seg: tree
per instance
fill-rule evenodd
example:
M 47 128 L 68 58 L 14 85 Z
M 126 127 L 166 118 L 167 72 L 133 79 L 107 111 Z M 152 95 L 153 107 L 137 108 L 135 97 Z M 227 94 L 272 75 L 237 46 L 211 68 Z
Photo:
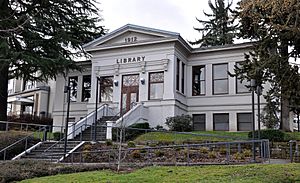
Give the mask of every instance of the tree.
M 248 74 L 248 78 L 256 78 L 260 83 L 260 84 L 268 82 L 271 86 L 269 94 L 280 99 L 281 124 L 281 128 L 286 131 L 292 130 L 289 120 L 289 114 L 293 101 L 293 95 L 298 92 L 298 89 L 300 84 L 298 67 L 291 63 L 299 57 L 300 49 L 300 2 L 297 0 L 271 0 L 267 1 L 263 0 L 243 0 L 238 3 L 238 9 L 236 13 L 237 17 L 240 21 L 239 32 L 240 37 L 257 41 L 255 42 L 253 52 L 248 57 L 243 69 L 236 69 L 238 75 L 244 75 Z
M 54 0 L 50 1 L 44 0 L 1 0 L 0 3 L 0 69 L 0 121 L 5 121 L 7 118 L 6 114 L 7 106 L 7 87 L 8 79 L 13 78 L 21 78 L 28 80 L 46 81 L 49 79 L 55 79 L 56 75 L 60 73 L 65 74 L 70 70 L 76 69 L 80 69 L 73 60 L 77 56 L 87 55 L 80 45 L 104 34 L 104 30 L 102 26 L 98 25 L 101 20 L 94 0 Z
M 211 0 L 208 1 L 209 6 L 212 11 L 212 13 L 210 14 L 203 12 L 205 16 L 209 18 L 209 20 L 201 20 L 197 18 L 196 19 L 199 23 L 203 25 L 203 27 L 201 28 L 193 28 L 198 31 L 202 34 L 201 38 L 195 41 L 191 41 L 189 42 L 193 45 L 200 45 L 200 47 L 216 46 L 219 45 L 231 44 L 233 43 L 233 39 L 235 36 L 235 30 L 236 26 L 234 24 L 233 26 L 234 20 L 230 15 L 233 12 L 230 8 L 232 4 L 232 2 L 227 4 L 227 6 L 225 6 L 224 0 L 215 0 L 214 6 L 211 1 Z

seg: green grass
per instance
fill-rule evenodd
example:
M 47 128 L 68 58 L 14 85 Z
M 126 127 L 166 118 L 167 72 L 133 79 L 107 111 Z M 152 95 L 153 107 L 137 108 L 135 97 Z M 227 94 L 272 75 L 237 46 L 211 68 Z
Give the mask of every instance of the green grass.
M 194 142 L 205 141 L 227 141 L 248 139 L 248 132 L 239 132 L 217 131 L 195 131 L 191 133 L 197 134 L 201 135 L 200 136 L 189 134 L 178 134 L 172 133 L 156 132 L 152 132 L 141 135 L 134 140 L 136 143 L 140 143 L 142 144 L 150 141 L 166 143 L 180 143 L 190 141 Z M 300 140 L 300 133 L 298 132 L 284 132 L 285 134 L 285 141 L 294 140 Z M 207 135 L 212 135 L 210 136 L 205 136 Z M 228 137 L 226 138 L 221 138 L 223 137 Z
M 201 166 L 187 167 L 183 166 L 177 167 L 149 167 L 137 170 L 130 173 L 116 173 L 108 170 L 102 171 L 84 172 L 82 173 L 59 175 L 25 180 L 21 183 L 49 183 L 53 182 L 58 183 L 81 183 L 104 182 L 122 182 L 126 183 L 135 182 L 152 182 L 156 183 L 161 182 L 213 182 L 221 183 L 219 182 L 253 183 L 262 182 L 267 183 L 292 182 L 296 182 L 300 181 L 300 164 L 268 165 L 261 165 L 254 165 L 226 166 Z
M 199 135 L 185 134 L 176 134 L 172 133 L 156 132 L 152 132 L 144 134 L 140 136 L 135 139 L 135 142 L 140 143 L 142 143 L 148 141 L 167 142 L 165 143 L 170 142 L 181 143 L 187 141 L 230 141 L 240 139 L 247 139 L 248 137 L 248 132 L 230 132 L 210 131 L 201 131 L 196 132 L 191 132 Z M 230 138 L 220 138 L 224 136 L 228 137 Z M 207 135 L 213 135 L 211 136 L 205 136 Z

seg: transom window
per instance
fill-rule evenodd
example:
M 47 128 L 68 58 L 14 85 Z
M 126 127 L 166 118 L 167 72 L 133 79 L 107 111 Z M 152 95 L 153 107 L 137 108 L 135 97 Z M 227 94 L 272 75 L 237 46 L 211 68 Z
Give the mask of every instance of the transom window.
M 139 84 L 139 75 L 127 75 L 123 76 L 123 86 L 138 86 Z
M 155 73 L 149 73 L 149 99 L 162 99 L 163 97 L 164 79 L 164 72 L 157 72 Z

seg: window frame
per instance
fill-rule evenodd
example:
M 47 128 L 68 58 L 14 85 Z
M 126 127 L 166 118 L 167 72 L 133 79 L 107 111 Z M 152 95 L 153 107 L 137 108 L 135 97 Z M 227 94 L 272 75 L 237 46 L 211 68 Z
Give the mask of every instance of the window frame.
M 78 85 L 79 77 L 77 76 L 70 76 L 68 79 L 68 85 L 70 88 L 70 101 L 73 102 L 78 102 Z M 74 92 L 75 90 L 76 92 L 76 100 L 71 100 L 72 96 L 72 88 Z M 70 85 L 71 83 L 71 79 L 75 79 L 76 80 L 76 84 L 77 84 L 75 87 Z
M 180 62 L 181 62 L 179 58 L 177 58 L 176 65 L 176 82 L 175 80 L 176 84 L 175 82 L 176 86 L 175 87 L 178 92 L 180 89 Z
M 99 100 L 100 104 L 102 102 L 112 102 L 113 100 L 113 87 L 114 89 L 113 82 L 114 76 L 101 76 L 100 79 L 100 83 L 99 81 L 100 87 Z M 102 98 L 103 95 L 102 94 L 103 90 L 104 92 L 106 87 L 107 88 L 110 87 L 112 88 L 112 93 L 111 100 L 109 100 L 103 101 Z M 103 84 L 103 80 L 107 78 L 111 78 L 111 83 L 105 84 Z M 96 87 L 98 87 L 97 85 Z
M 229 131 L 230 129 L 230 121 L 229 117 L 230 119 L 229 113 L 213 113 L 213 130 L 216 131 Z M 217 115 L 224 115 L 228 116 L 228 130 L 216 130 L 215 116 Z
M 221 65 L 226 65 L 226 72 L 228 72 L 228 67 L 228 63 L 220 63 L 216 64 L 212 64 L 212 94 L 215 95 L 220 95 L 229 94 L 229 82 L 228 73 L 227 73 L 226 77 L 227 75 L 226 79 L 224 78 L 215 79 L 215 75 L 214 66 Z M 226 85 L 227 89 L 226 88 L 227 92 L 221 93 L 215 93 L 215 81 L 227 81 L 227 87 Z
M 236 113 L 237 125 L 237 131 L 249 131 L 253 130 L 252 127 L 253 123 L 252 125 L 253 121 L 252 117 L 253 119 L 252 112 L 242 112 L 240 113 Z M 240 114 L 245 114 L 250 115 L 250 129 L 248 130 L 240 130 L 240 128 L 239 115 L 242 115 Z M 246 122 L 241 122 L 244 123 Z
M 206 131 L 206 114 L 204 113 L 200 114 L 194 114 L 192 115 L 193 119 L 193 130 L 195 130 L 195 116 L 204 116 L 204 122 L 202 123 L 198 123 L 200 124 L 204 124 L 204 130 L 196 130 L 199 131 Z
M 163 99 L 164 89 L 164 71 L 161 71 L 157 72 L 149 72 L 148 78 L 149 76 L 148 89 L 148 100 L 156 100 Z M 161 83 L 163 84 L 162 89 L 162 97 L 160 98 L 153 98 L 149 97 L 151 96 L 151 84 L 155 84 L 157 83 Z M 151 74 L 157 74 L 159 73 L 163 73 L 163 81 L 151 81 Z
M 205 96 L 206 94 L 206 66 L 204 65 L 198 65 L 196 66 L 192 66 L 192 96 Z M 202 67 L 204 69 L 203 76 L 204 74 L 204 79 L 201 79 L 201 74 L 203 73 L 200 73 L 199 78 L 199 85 L 200 91 L 199 89 L 199 94 L 195 94 L 194 92 L 195 78 L 195 72 L 196 68 L 199 68 L 201 71 Z M 204 93 L 202 95 L 201 90 L 202 92 L 201 88 L 202 89 L 201 85 L 202 81 L 204 84 L 204 90 L 203 88 Z
M 91 83 L 91 75 L 83 75 L 82 78 L 82 83 L 81 92 L 82 92 L 81 96 L 82 94 L 81 98 L 81 102 L 87 102 L 88 102 L 91 97 L 91 86 L 92 86 Z M 86 87 L 84 86 L 85 78 L 89 78 L 89 80 L 90 86 L 88 87 Z M 89 91 L 89 93 L 90 97 L 86 99 L 88 100 L 86 101 L 84 99 L 85 91 Z

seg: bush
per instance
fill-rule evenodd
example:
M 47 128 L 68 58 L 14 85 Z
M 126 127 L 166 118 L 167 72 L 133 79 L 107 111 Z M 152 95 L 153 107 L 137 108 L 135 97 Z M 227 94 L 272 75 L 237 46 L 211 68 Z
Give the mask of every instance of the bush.
M 28 160 L 18 160 L 14 161 L 10 161 L 0 162 L 0 183 L 19 181 L 22 180 L 37 177 L 53 175 L 67 173 L 72 173 L 85 171 L 100 170 L 105 169 L 106 167 L 102 165 L 95 165 L 97 164 L 90 165 L 86 164 L 74 165 L 66 165 L 57 163 L 57 164 L 52 163 L 48 162 Z
M 263 139 L 269 139 L 271 141 L 275 142 L 279 142 L 284 141 L 284 137 L 285 135 L 282 131 L 278 130 L 269 129 L 265 130 L 261 130 L 260 133 L 260 138 Z M 254 134 L 255 136 L 253 137 L 258 138 L 258 131 L 256 130 Z M 249 138 L 252 138 L 252 132 L 249 132 L 248 135 Z
M 192 120 L 191 116 L 187 115 L 182 115 L 180 116 L 170 117 L 166 118 L 166 122 L 165 124 L 169 127 L 171 131 L 177 131 L 181 132 L 192 131 Z
M 133 148 L 136 147 L 135 143 L 133 141 L 129 141 L 127 144 L 128 149 L 129 148 Z
M 106 140 L 105 142 L 106 146 L 112 146 L 113 144 L 112 140 Z
M 213 159 L 217 157 L 217 153 L 214 151 L 210 151 L 208 154 L 208 158 Z
M 58 141 L 65 136 L 64 135 L 64 134 L 60 132 L 54 132 L 53 135 L 53 140 Z
M 133 157 L 131 158 L 137 159 L 141 158 L 141 152 L 138 150 L 134 150 L 131 155 Z

